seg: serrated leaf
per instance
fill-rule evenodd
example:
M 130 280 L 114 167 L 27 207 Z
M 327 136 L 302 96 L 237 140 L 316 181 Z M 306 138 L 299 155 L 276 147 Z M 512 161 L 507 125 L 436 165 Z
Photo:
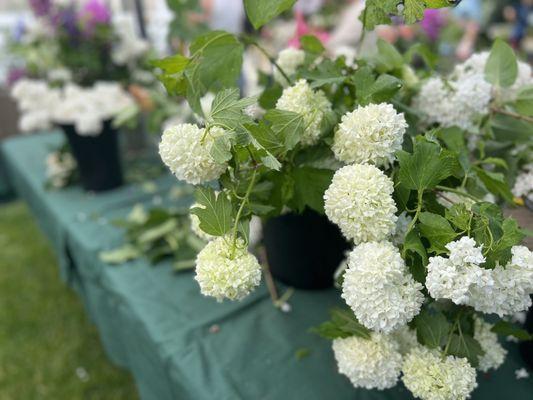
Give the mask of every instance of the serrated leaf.
M 469 230 L 471 219 L 471 214 L 464 203 L 453 204 L 449 209 L 445 210 L 446 215 L 446 219 L 450 221 L 454 226 L 463 231 Z
M 488 82 L 501 87 L 511 87 L 515 82 L 518 75 L 518 64 L 515 53 L 511 47 L 501 39 L 497 39 L 494 43 L 485 67 L 485 78 Z
M 438 254 L 446 252 L 445 245 L 454 240 L 457 236 L 457 234 L 446 219 L 440 215 L 427 212 L 422 212 L 420 215 L 420 224 L 418 225 L 422 235 L 428 239 L 431 245 L 430 250 Z
M 399 151 L 397 154 L 400 165 L 400 179 L 403 185 L 407 188 L 421 191 L 433 188 L 446 178 L 452 175 L 457 164 L 455 158 L 451 155 L 447 153 L 441 153 L 440 147 L 436 144 L 425 141 L 415 143 L 414 153 L 410 154 L 404 151 Z
M 208 122 L 223 126 L 226 130 L 235 130 L 244 124 L 253 122 L 249 116 L 243 113 L 243 110 L 247 107 L 256 103 L 257 99 L 256 97 L 252 97 L 240 99 L 240 91 L 236 88 L 230 88 L 217 93 L 212 103 L 211 111 L 207 118 Z
M 311 329 L 311 331 L 327 339 L 345 338 L 348 337 L 355 336 L 367 339 L 371 339 L 371 333 L 368 329 L 358 322 L 355 316 L 351 310 L 337 309 L 332 309 L 330 312 L 331 316 L 331 320 L 323 323 L 317 327 Z
M 212 145 L 210 150 L 210 154 L 216 162 L 222 164 L 228 161 L 232 158 L 231 147 L 231 142 L 227 135 L 216 137 Z
M 233 221 L 233 212 L 231 203 L 223 193 L 216 194 L 212 188 L 207 188 L 203 187 L 196 190 L 195 197 L 200 206 L 191 209 L 191 213 L 197 215 L 200 221 L 200 229 L 206 233 L 215 236 L 222 236 L 231 230 Z
M 451 329 L 451 325 L 447 320 L 445 316 L 442 312 L 436 312 L 426 309 L 414 318 L 414 324 L 416 328 L 419 342 L 430 348 L 437 348 L 446 344 Z
M 305 35 L 300 38 L 300 43 L 302 47 L 303 50 L 309 53 L 311 53 L 319 55 L 325 52 L 325 49 L 322 43 L 316 36 L 312 35 Z
M 282 140 L 275 134 L 271 127 L 267 125 L 262 121 L 258 124 L 249 124 L 245 125 L 245 128 L 260 146 L 265 149 L 270 153 L 275 156 L 281 153 L 284 149 L 284 144 Z
M 274 131 L 278 137 L 282 139 L 286 151 L 292 150 L 299 141 L 304 129 L 304 122 L 303 118 L 300 114 L 283 110 L 271 109 L 265 115 L 265 119 L 270 122 L 272 131 Z
M 361 14 L 359 18 L 363 23 L 364 28 L 368 30 L 373 30 L 377 25 L 386 24 L 390 24 L 391 22 L 390 14 L 396 14 L 397 10 L 396 8 L 399 1 L 397 0 L 367 0 L 365 3 L 365 9 Z
M 342 68 L 332 60 L 326 59 L 320 63 L 317 67 L 311 70 L 307 70 L 302 72 L 302 76 L 311 82 L 311 88 L 315 89 L 329 84 L 340 84 L 344 82 L 346 78 L 343 74 Z
M 426 8 L 425 0 L 404 0 L 404 9 L 403 13 L 406 24 L 412 24 L 424 18 L 424 12 Z
M 483 356 L 484 352 L 479 342 L 469 335 L 463 334 L 452 334 L 450 340 L 448 350 L 448 354 L 467 359 L 471 365 L 475 368 L 479 365 L 479 357 Z
M 504 175 L 500 173 L 487 171 L 479 167 L 475 167 L 474 170 L 479 178 L 490 192 L 496 195 L 501 197 L 509 203 L 513 203 L 513 196 Z
M 295 4 L 296 0 L 244 0 L 244 5 L 247 16 L 255 29 L 258 29 L 283 12 L 291 8 Z
M 293 169 L 292 176 L 294 182 L 294 191 L 292 201 L 295 209 L 301 212 L 307 207 L 308 207 L 322 214 L 324 213 L 324 193 L 331 183 L 334 171 L 309 167 L 301 167 Z
M 505 265 L 510 260 L 512 255 L 511 251 L 512 247 L 520 244 L 525 236 L 515 220 L 510 218 L 503 221 L 502 226 L 503 233 L 500 239 L 495 242 L 490 250 L 487 254 L 487 264 L 492 267 L 497 262 L 501 265 Z

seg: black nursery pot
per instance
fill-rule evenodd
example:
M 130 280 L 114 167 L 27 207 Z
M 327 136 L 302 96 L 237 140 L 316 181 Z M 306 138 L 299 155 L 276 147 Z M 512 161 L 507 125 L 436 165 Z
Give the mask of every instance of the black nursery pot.
M 531 369 L 533 369 L 533 341 L 522 341 L 519 346 L 521 355 L 523 359 L 529 367 Z M 533 307 L 531 307 L 527 313 L 526 321 L 524 327 L 530 334 L 533 334 Z
M 102 133 L 96 136 L 84 136 L 78 135 L 74 125 L 60 125 L 66 136 L 73 154 L 77 162 L 81 183 L 85 190 L 99 192 L 113 189 L 122 185 L 123 181 L 123 176 L 119 153 L 118 133 L 116 129 L 112 127 L 111 121 L 104 121 Z
M 263 229 L 263 238 L 269 266 L 273 277 L 285 284 L 301 289 L 315 290 L 330 288 L 333 284 L 333 276 L 335 271 L 344 257 L 344 252 L 350 248 L 349 244 L 344 238 L 338 228 L 324 216 L 307 209 L 302 215 L 288 214 L 268 220 Z

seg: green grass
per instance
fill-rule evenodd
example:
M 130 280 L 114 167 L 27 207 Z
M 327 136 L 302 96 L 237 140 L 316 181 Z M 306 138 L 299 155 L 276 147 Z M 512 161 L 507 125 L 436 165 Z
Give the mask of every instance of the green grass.
M 138 399 L 137 393 L 131 376 L 126 372 L 113 366 L 106 358 L 95 327 L 89 320 L 78 298 L 59 278 L 57 262 L 46 240 L 38 229 L 27 209 L 21 202 L 0 205 L 0 400 L 32 400 L 36 399 L 71 400 L 83 399 L 122 400 Z

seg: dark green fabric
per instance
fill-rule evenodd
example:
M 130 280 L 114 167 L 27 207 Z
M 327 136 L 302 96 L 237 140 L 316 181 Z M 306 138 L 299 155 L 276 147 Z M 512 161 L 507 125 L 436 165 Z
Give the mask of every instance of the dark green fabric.
M 143 192 L 142 186 L 131 186 L 95 196 L 83 193 L 78 187 L 58 191 L 44 190 L 44 160 L 48 146 L 62 140 L 58 134 L 42 134 L 38 136 L 13 139 L 1 145 L 12 182 L 20 196 L 26 200 L 57 251 L 63 276 L 78 292 L 92 318 L 98 327 L 106 350 L 113 361 L 129 369 L 136 379 L 142 398 L 148 400 L 184 399 L 253 400 L 305 399 L 310 400 L 334 399 L 387 400 L 411 399 L 410 395 L 400 383 L 397 388 L 383 392 L 354 389 L 345 378 L 337 373 L 329 343 L 308 332 L 309 328 L 327 318 L 327 311 L 332 306 L 342 304 L 339 295 L 335 290 L 316 292 L 297 291 L 291 299 L 292 312 L 285 314 L 273 308 L 264 285 L 242 302 L 217 304 L 214 300 L 201 296 L 192 273 L 174 274 L 168 262 L 153 268 L 143 259 L 120 266 L 105 265 L 98 258 L 99 251 L 111 248 L 121 242 L 121 231 L 108 223 L 114 219 L 125 216 L 134 204 L 172 203 L 168 190 L 177 183 L 172 177 L 166 176 L 156 181 L 157 191 L 156 195 Z M 476 400 L 499 399 L 527 400 L 533 398 L 533 379 L 515 380 L 514 370 L 525 366 L 517 352 L 516 345 L 510 345 L 510 354 L 504 366 L 495 373 L 478 375 L 479 386 L 472 398 Z M 312 350 L 308 357 L 298 360 L 294 354 L 300 347 Z M 209 328 L 216 323 L 221 329 L 211 334 Z

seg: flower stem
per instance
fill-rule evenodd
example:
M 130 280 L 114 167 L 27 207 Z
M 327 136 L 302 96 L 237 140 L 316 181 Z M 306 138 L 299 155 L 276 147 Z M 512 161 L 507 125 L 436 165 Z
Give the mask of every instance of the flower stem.
M 279 65 L 275 60 L 268 52 L 265 48 L 260 45 L 257 41 L 249 37 L 245 37 L 244 40 L 250 44 L 256 47 L 269 61 L 280 73 L 282 75 L 289 85 L 292 85 L 292 81 L 286 73 Z
M 251 179 L 244 197 L 241 203 L 235 219 L 235 223 L 233 228 L 232 239 L 232 258 L 234 255 L 236 246 L 238 227 L 244 208 L 249 199 L 249 197 L 254 186 L 257 173 L 257 169 L 254 169 L 252 175 Z
M 417 206 L 414 217 L 409 225 L 405 235 L 406 238 L 408 234 L 409 234 L 414 227 L 416 222 L 417 222 L 421 211 L 422 211 L 423 201 L 422 199 L 423 195 L 423 191 L 419 189 L 418 193 Z
M 533 123 L 533 117 L 528 117 L 530 116 L 523 115 L 510 111 L 496 107 L 492 106 L 494 107 L 491 107 L 491 111 L 494 113 L 505 115 L 510 117 L 528 122 Z
M 458 195 L 469 198 L 477 202 L 482 202 L 482 200 L 466 192 L 456 189 L 438 185 L 435 188 L 439 190 L 457 194 Z

